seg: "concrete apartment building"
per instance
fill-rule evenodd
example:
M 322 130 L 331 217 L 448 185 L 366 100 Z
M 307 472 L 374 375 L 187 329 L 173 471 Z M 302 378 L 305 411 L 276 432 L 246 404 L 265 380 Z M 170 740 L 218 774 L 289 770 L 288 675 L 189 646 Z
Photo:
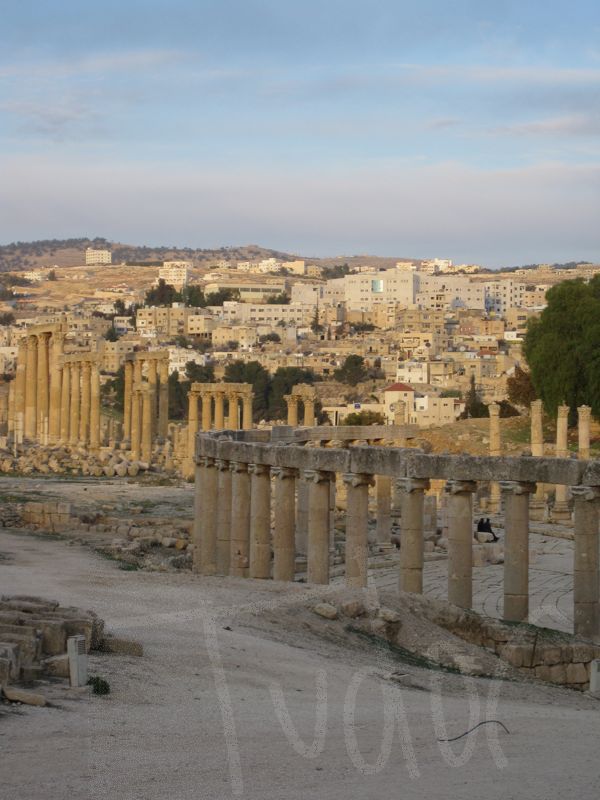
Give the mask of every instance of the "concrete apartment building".
M 111 250 L 87 248 L 85 252 L 85 263 L 87 266 L 112 264 L 112 255 Z
M 344 300 L 348 311 L 367 311 L 372 309 L 375 304 L 396 302 L 406 307 L 413 307 L 415 303 L 415 296 L 419 286 L 419 277 L 414 271 L 394 268 L 388 270 L 365 272 L 347 275 L 342 279 L 344 283 Z
M 485 291 L 482 285 L 471 281 L 468 277 L 462 276 L 440 275 L 422 275 L 419 280 L 419 287 L 416 297 L 416 303 L 421 309 L 442 310 L 449 310 L 463 308 L 485 310 Z
M 166 284 L 171 285 L 179 291 L 188 284 L 189 274 L 193 266 L 192 262 L 186 261 L 165 261 L 159 269 L 158 276 L 158 280 L 164 280 Z
M 286 292 L 286 283 L 285 279 L 266 279 L 262 281 L 243 280 L 232 278 L 214 280 L 206 284 L 204 288 L 205 294 L 209 294 L 223 290 L 230 290 L 239 292 L 240 302 L 250 302 L 259 303 L 264 302 L 269 298 Z
M 274 327 L 279 324 L 303 326 L 310 325 L 314 316 L 316 305 L 299 303 L 281 304 L 268 304 L 244 303 L 233 301 L 226 301 L 223 305 L 220 315 L 225 322 L 237 322 L 243 324 L 269 325 Z
M 523 300 L 523 296 L 525 289 L 525 284 L 511 279 L 505 279 L 503 280 L 487 281 L 483 283 L 485 294 L 485 307 L 486 311 L 504 315 L 509 308 L 516 307 L 521 307 Z

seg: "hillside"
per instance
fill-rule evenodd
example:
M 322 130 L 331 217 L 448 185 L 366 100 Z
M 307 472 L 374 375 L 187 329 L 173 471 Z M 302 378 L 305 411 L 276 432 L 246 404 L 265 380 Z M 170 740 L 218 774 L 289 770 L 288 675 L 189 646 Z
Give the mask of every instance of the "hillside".
M 269 258 L 276 258 L 284 261 L 302 258 L 308 262 L 328 267 L 347 263 L 350 267 L 364 265 L 391 267 L 399 260 L 407 260 L 399 257 L 353 256 L 343 256 L 332 258 L 309 257 L 275 250 L 255 245 L 247 245 L 212 249 L 167 247 L 151 247 L 143 245 L 131 245 L 112 242 L 100 237 L 59 240 L 42 240 L 30 242 L 18 242 L 0 246 L 0 272 L 29 270 L 41 267 L 60 267 L 81 266 L 84 261 L 84 252 L 87 247 L 112 249 L 114 263 L 149 263 L 180 259 L 194 262 L 199 267 L 219 259 L 231 261 L 259 260 Z

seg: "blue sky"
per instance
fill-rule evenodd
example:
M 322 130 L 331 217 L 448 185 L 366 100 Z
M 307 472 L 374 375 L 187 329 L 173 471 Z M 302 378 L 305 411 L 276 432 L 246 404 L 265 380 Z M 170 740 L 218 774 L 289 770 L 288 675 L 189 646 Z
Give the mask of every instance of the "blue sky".
M 310 256 L 366 253 L 420 257 L 438 256 L 490 265 L 600 258 L 600 4 L 589 1 L 468 2 L 320 0 L 291 3 L 284 0 L 107 0 L 101 4 L 70 0 L 4 1 L 0 29 L 0 242 L 96 234 L 124 242 L 209 247 L 253 242 Z

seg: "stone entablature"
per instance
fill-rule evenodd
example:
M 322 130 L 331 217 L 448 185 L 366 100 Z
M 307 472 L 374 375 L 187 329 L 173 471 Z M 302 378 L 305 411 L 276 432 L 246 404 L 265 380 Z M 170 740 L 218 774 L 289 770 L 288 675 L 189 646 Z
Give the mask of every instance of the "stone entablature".
M 506 620 L 525 621 L 528 616 L 529 579 L 528 572 L 529 500 L 538 482 L 571 487 L 575 510 L 574 616 L 576 633 L 589 639 L 600 635 L 599 567 L 598 562 L 599 532 L 600 462 L 563 458 L 433 455 L 409 448 L 387 448 L 374 446 L 330 447 L 306 447 L 294 444 L 241 441 L 241 433 L 233 440 L 225 434 L 203 434 L 196 437 L 196 508 L 194 534 L 194 565 L 203 574 L 231 574 L 257 577 L 257 542 L 261 542 L 259 577 L 270 577 L 265 565 L 265 542 L 273 549 L 273 575 L 290 575 L 290 552 L 298 550 L 301 517 L 306 516 L 306 547 L 309 583 L 329 584 L 331 491 L 338 477 L 343 477 L 347 492 L 346 547 L 346 582 L 353 586 L 367 587 L 368 529 L 368 491 L 374 480 L 387 477 L 396 481 L 402 497 L 402 519 L 399 586 L 403 590 L 421 592 L 423 563 L 423 499 L 429 481 L 446 481 L 448 536 L 448 600 L 464 608 L 471 607 L 473 555 L 473 497 L 479 482 L 497 482 L 502 493 L 505 517 L 504 612 Z M 274 531 L 271 526 L 272 481 L 256 479 L 270 469 L 276 488 L 283 475 L 296 486 L 286 488 L 287 510 L 276 512 Z M 248 496 L 250 509 L 241 509 L 238 500 Z M 372 436 L 365 427 L 363 437 Z
M 168 376 L 169 354 L 167 350 L 135 351 L 126 355 L 124 367 L 125 372 L 123 434 L 123 447 L 131 451 L 131 455 L 134 460 L 141 459 L 145 462 L 151 462 L 153 443 L 164 444 L 168 435 Z

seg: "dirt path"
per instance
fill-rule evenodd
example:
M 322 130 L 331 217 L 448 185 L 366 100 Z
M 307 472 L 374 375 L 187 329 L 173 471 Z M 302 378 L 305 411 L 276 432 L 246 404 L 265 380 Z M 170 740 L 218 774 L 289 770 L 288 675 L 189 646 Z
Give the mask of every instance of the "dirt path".
M 459 735 L 469 727 L 469 696 L 462 686 L 472 686 L 473 721 L 484 719 L 487 712 L 507 725 L 510 736 L 491 724 L 451 746 L 456 758 L 473 742 L 473 753 L 463 766 L 451 767 L 436 741 L 431 692 L 404 688 L 376 677 L 390 672 L 390 664 L 373 652 L 349 652 L 333 642 L 319 644 L 300 628 L 274 635 L 244 626 L 239 609 L 261 603 L 276 609 L 280 600 L 305 588 L 230 579 L 202 579 L 189 574 L 126 572 L 81 546 L 0 531 L 0 592 L 33 593 L 98 611 L 112 631 L 135 638 L 145 644 L 144 658 L 94 656 L 91 669 L 111 681 L 111 695 L 67 702 L 64 709 L 32 709 L 0 715 L 0 789 L 13 800 L 63 800 L 67 797 L 160 800 L 242 798 L 250 800 L 300 800 L 401 797 L 406 798 L 595 798 L 599 795 L 598 762 L 600 703 L 564 690 L 502 683 L 497 708 L 489 708 L 492 681 L 441 677 L 447 736 Z M 404 742 L 396 729 L 388 758 L 375 768 L 385 728 L 381 688 L 388 694 L 386 708 L 403 703 L 409 730 Z M 322 713 L 321 735 L 311 750 L 318 710 Z M 317 683 L 322 701 L 315 702 Z

